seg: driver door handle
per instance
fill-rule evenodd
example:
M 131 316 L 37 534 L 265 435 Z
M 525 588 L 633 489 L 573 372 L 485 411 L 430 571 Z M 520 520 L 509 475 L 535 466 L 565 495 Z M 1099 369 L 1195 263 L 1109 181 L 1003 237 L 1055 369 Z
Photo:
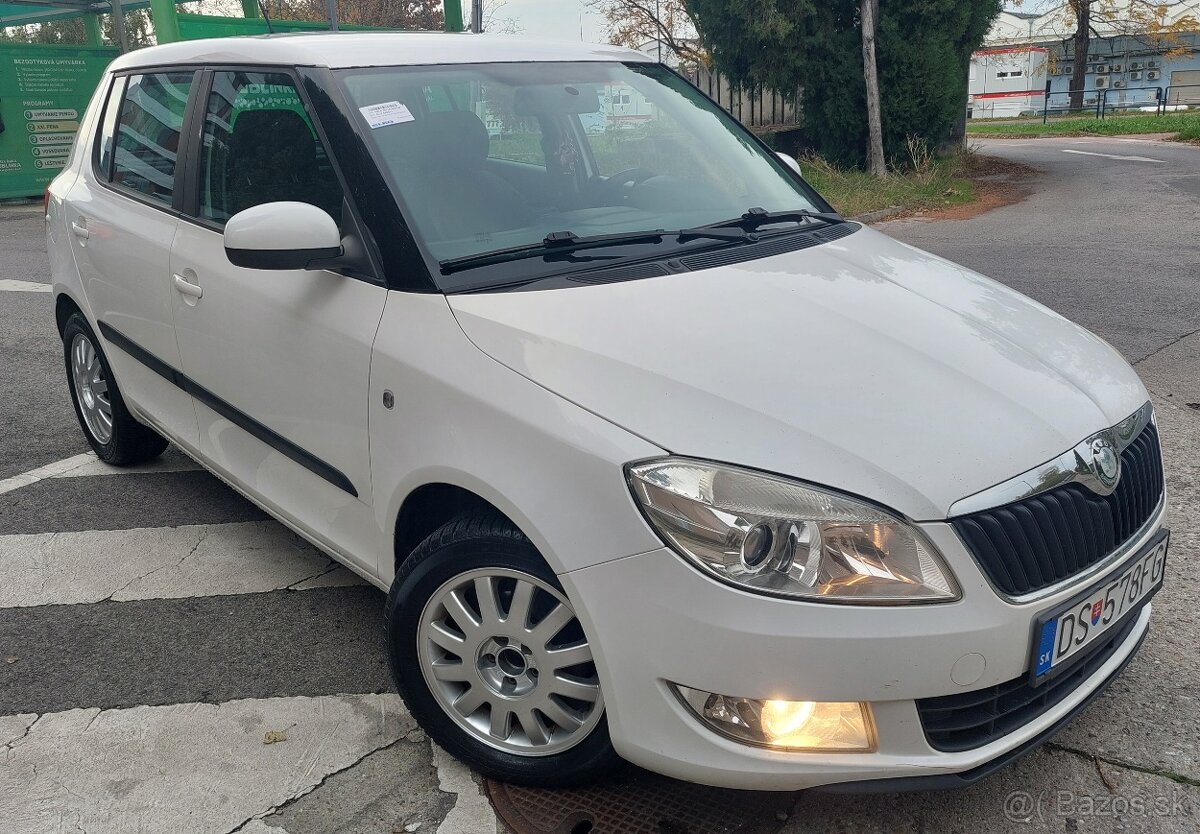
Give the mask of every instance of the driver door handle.
M 86 239 L 89 238 L 89 230 L 87 229 L 85 220 L 79 221 L 81 222 L 71 221 L 70 225 L 74 235 L 82 239 Z
M 188 281 L 181 275 L 177 274 L 173 274 L 174 285 L 177 291 L 185 295 L 200 299 L 203 294 L 203 289 L 199 286 Z

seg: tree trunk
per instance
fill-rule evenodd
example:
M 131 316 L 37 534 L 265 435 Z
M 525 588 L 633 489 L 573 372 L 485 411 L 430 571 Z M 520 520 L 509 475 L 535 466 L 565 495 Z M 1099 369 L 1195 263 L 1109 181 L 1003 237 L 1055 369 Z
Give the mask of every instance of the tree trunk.
M 1071 0 L 1071 6 L 1075 12 L 1077 29 L 1074 38 L 1074 58 L 1073 71 L 1070 83 L 1070 110 L 1075 111 L 1082 110 L 1083 104 L 1091 35 L 1091 7 L 1093 0 Z
M 883 145 L 880 95 L 876 57 L 876 39 L 878 8 L 878 0 L 862 0 L 861 10 L 864 66 L 869 133 L 868 158 L 868 171 L 875 176 L 882 177 L 887 174 Z

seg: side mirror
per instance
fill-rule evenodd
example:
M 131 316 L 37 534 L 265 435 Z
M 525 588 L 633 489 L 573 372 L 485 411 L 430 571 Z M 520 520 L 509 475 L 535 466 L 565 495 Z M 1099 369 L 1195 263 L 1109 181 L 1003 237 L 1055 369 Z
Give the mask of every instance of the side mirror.
M 803 172 L 799 163 L 795 158 L 788 154 L 777 152 L 777 157 L 786 165 L 798 175 L 803 176 Z
M 255 269 L 290 270 L 316 268 L 315 262 L 339 257 L 344 252 L 338 225 L 326 211 L 307 203 L 282 201 L 258 205 L 238 213 L 228 220 L 224 233 L 224 243 L 227 256 L 233 265 Z

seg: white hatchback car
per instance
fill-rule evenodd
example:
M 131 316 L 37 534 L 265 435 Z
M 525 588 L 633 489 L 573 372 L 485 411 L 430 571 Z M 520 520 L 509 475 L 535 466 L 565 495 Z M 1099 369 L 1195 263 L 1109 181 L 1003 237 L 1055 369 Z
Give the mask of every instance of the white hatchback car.
M 535 785 L 592 780 L 621 758 L 680 779 L 737 788 L 889 790 L 967 784 L 1038 745 L 1093 699 L 1130 659 L 1144 638 L 1165 565 L 1164 482 L 1155 420 L 1139 377 L 1103 340 L 999 284 L 838 216 L 797 172 L 677 74 L 626 49 L 450 35 L 339 34 L 187 42 L 139 51 L 114 62 L 89 108 L 68 165 L 47 193 L 48 240 L 67 371 L 82 427 L 100 458 L 120 466 L 148 459 L 172 442 L 317 546 L 388 591 L 385 627 L 395 682 L 414 715 L 437 743 L 488 775 Z

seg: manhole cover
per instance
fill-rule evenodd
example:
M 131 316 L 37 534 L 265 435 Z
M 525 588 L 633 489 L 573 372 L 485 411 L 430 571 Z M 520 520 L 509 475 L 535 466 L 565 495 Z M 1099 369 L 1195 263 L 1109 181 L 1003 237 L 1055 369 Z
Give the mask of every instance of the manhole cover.
M 716 789 L 672 780 L 643 772 L 636 772 L 623 779 L 578 789 L 550 790 L 519 787 L 488 780 L 487 789 L 499 815 L 519 834 L 767 834 L 778 830 L 795 801 L 795 793 L 758 793 Z

